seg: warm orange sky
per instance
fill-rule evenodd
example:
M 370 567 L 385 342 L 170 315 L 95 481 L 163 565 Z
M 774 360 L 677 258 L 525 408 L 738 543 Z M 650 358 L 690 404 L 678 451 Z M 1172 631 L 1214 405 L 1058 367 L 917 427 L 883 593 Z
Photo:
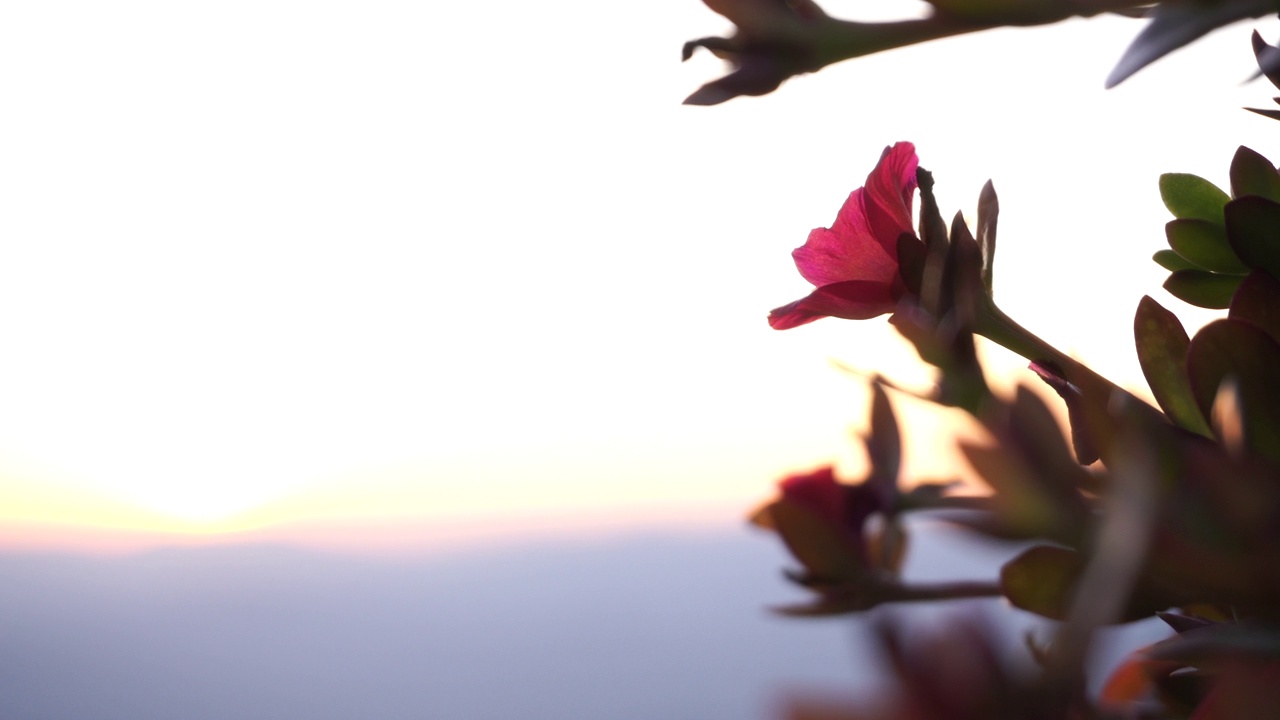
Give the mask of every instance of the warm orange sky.
M 926 377 L 884 323 L 827 321 L 779 334 L 765 325 L 766 311 L 808 292 L 788 256 L 814 226 L 827 225 L 888 143 L 911 139 L 936 178 L 943 212 L 972 211 L 981 183 L 993 177 L 1002 202 L 996 297 L 1013 316 L 1127 385 L 1140 383 L 1129 340 L 1131 312 L 1144 292 L 1192 317 L 1159 290 L 1162 272 L 1147 259 L 1163 242 L 1157 174 L 1177 169 L 1221 180 L 1238 143 L 1280 159 L 1273 123 L 1237 108 L 1269 103 L 1269 85 L 1240 83 L 1253 69 L 1246 24 L 1215 35 L 1104 93 L 1101 82 L 1139 24 L 1108 18 L 1037 30 L 990 33 L 867 58 L 792 81 L 772 96 L 708 108 L 681 107 L 681 98 L 722 69 L 711 56 L 678 63 L 683 40 L 724 31 L 725 23 L 694 0 L 606 10 L 593 3 L 310 3 L 269 1 L 174 5 L 160 2 L 28 4 L 0 9 L 0 250 L 0 544 L 68 535 L 66 526 L 195 532 L 339 524 L 523 529 L 678 519 L 695 523 L 744 511 L 782 473 L 850 456 L 849 429 L 862 421 L 864 390 L 829 364 L 831 358 L 920 383 Z M 913 4 L 829 3 L 832 14 L 912 14 Z M 913 437 L 945 430 L 945 417 L 910 409 Z M 1020 362 L 995 352 L 994 367 L 1016 379 Z M 946 463 L 917 449 L 916 467 L 929 474 Z

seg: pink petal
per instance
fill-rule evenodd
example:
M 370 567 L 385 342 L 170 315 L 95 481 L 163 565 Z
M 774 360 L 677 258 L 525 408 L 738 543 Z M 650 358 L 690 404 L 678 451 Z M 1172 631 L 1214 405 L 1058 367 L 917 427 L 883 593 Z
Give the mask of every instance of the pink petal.
M 865 189 L 864 209 L 865 219 L 871 234 L 891 256 L 896 257 L 897 238 L 904 232 L 912 232 L 912 198 L 917 185 L 916 174 L 918 163 L 914 145 L 908 142 L 900 142 L 886 149 L 876 167 L 868 177 Z
M 804 246 L 792 253 L 800 274 L 816 286 L 851 280 L 874 280 L 889 282 L 897 275 L 897 242 L 900 234 L 912 232 L 911 204 L 916 183 L 917 158 L 912 143 L 901 142 L 885 150 L 878 164 L 868 177 L 866 187 L 857 189 L 849 195 L 830 228 L 818 228 L 811 232 Z
M 873 236 L 867 223 L 864 208 L 866 196 L 864 189 L 860 188 L 848 196 L 831 228 L 818 228 L 811 231 L 805 244 L 792 253 L 797 269 L 804 278 L 817 287 L 850 280 L 864 280 L 889 282 L 897 275 L 896 246 L 897 234 L 894 237 L 893 249 L 887 253 L 885 246 Z
M 816 289 L 807 297 L 771 311 L 768 321 L 772 328 L 781 330 L 796 327 L 824 317 L 838 317 L 848 319 L 869 319 L 896 310 L 898 292 L 896 285 L 870 281 L 855 280 L 826 285 Z

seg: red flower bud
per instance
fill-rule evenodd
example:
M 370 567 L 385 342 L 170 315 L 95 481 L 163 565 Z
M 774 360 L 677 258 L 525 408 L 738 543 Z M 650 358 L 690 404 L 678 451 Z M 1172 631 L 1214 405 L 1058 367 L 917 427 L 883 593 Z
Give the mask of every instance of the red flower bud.
M 851 485 L 836 481 L 833 468 L 828 466 L 803 474 L 788 477 L 779 483 L 780 497 L 759 510 L 752 518 L 755 523 L 778 532 L 790 551 L 810 575 L 825 582 L 838 582 L 858 579 L 873 571 L 874 563 L 869 553 L 865 530 L 866 521 L 875 513 L 884 511 L 879 493 L 867 484 Z

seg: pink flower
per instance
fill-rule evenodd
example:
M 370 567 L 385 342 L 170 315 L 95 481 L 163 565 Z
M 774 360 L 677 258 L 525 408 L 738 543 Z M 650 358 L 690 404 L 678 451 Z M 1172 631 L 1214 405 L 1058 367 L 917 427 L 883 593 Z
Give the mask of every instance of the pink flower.
M 776 329 L 789 329 L 827 316 L 851 319 L 867 319 L 893 311 L 906 288 L 899 274 L 897 248 L 900 235 L 912 233 L 912 199 L 917 186 L 916 173 L 918 160 L 912 143 L 900 142 L 884 151 L 878 164 L 868 177 L 865 186 L 852 192 L 840 210 L 832 227 L 814 229 L 803 246 L 792 252 L 799 273 L 817 288 L 807 297 L 774 310 L 769 314 L 769 324 Z

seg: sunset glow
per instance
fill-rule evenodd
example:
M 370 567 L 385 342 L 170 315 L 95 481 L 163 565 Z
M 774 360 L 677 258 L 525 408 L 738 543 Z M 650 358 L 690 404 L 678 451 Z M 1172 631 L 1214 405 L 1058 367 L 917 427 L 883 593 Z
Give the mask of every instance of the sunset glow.
M 837 460 L 854 473 L 860 460 L 849 432 L 861 425 L 867 390 L 830 361 L 862 369 L 894 368 L 896 379 L 919 387 L 930 379 L 887 324 L 825 320 L 780 335 L 766 325 L 768 310 L 811 290 L 789 259 L 813 227 L 825 226 L 889 143 L 910 139 L 936 178 L 943 211 L 972 213 L 981 183 L 994 178 L 1002 208 L 996 295 L 1048 338 L 1129 387 L 1141 384 L 1128 335 L 1136 299 L 1159 287 L 1160 269 L 1132 273 L 1162 243 L 1157 174 L 1178 169 L 1217 178 L 1238 141 L 1277 156 L 1264 122 L 1237 109 L 1268 94 L 1261 86 L 1237 86 L 1253 67 L 1243 25 L 1178 54 L 1113 91 L 1103 92 L 1107 53 L 1093 53 L 1068 67 L 1043 49 L 1073 47 L 1081 24 L 984 35 L 878 56 L 789 82 L 777 95 L 709 108 L 680 107 L 680 99 L 720 67 L 703 54 L 681 66 L 678 50 L 687 37 L 720 31 L 723 22 L 696 2 L 634 10 L 640 17 L 584 35 L 552 23 L 547 38 L 527 34 L 531 22 L 495 27 L 478 4 L 350 6 L 235 2 L 197 8 L 150 2 L 79 4 L 73 14 L 34 4 L 0 14 L 0 88 L 12 110 L 0 119 L 0 343 L 0 546 L 100 547 L 113 532 L 130 548 L 181 537 L 266 537 L 358 547 L 570 528 L 588 532 L 621 524 L 735 522 L 787 472 Z M 1156 164 L 1203 115 L 1223 132 L 1187 148 L 1176 169 Z M 1192 85 L 1200 99 L 1166 132 L 1145 115 Z M 956 432 L 949 415 L 902 400 L 912 432 Z M 1135 26 L 1120 19 L 1091 20 L 1089 42 L 1123 46 Z M 1090 187 L 1079 185 L 1081 147 L 1115 164 Z M 953 456 L 910 458 L 922 476 L 953 474 Z M 994 351 L 1006 385 L 1033 378 Z M 985 74 L 1023 91 L 990 95 Z M 878 105 L 920 112 L 871 113 L 866 97 Z

